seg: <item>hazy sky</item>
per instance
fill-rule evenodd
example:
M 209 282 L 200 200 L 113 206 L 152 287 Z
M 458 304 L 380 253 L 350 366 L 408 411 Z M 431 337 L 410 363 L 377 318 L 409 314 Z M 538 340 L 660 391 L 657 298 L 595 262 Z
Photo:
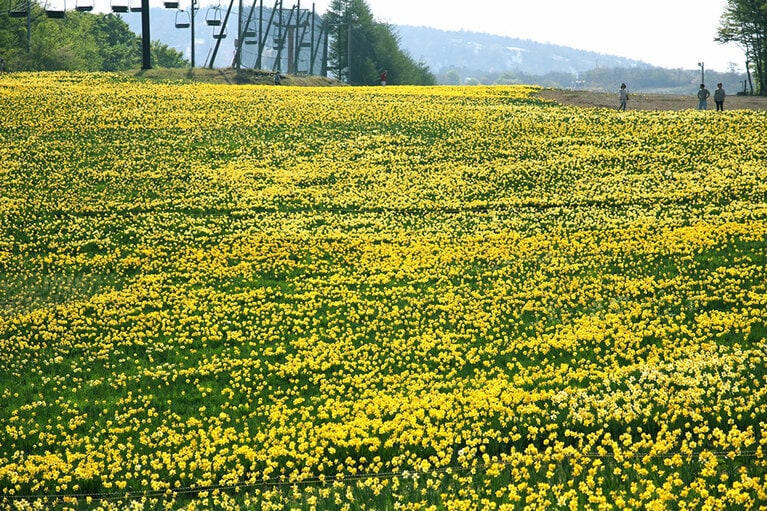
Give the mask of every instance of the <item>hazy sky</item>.
M 475 0 L 469 2 L 456 0 L 366 0 L 377 20 L 394 24 L 419 25 L 448 30 L 464 30 L 492 33 L 637 59 L 655 65 L 673 68 L 696 69 L 702 60 L 706 68 L 725 72 L 732 61 L 742 70 L 744 60 L 742 51 L 734 44 L 721 45 L 713 41 L 727 0 L 648 0 L 628 1 L 606 0 Z M 330 0 L 314 0 L 318 14 L 324 14 Z M 301 0 L 301 8 L 311 8 L 312 0 Z M 410 49 L 412 56 L 418 60 L 417 50 Z M 265 0 L 264 5 L 273 3 Z

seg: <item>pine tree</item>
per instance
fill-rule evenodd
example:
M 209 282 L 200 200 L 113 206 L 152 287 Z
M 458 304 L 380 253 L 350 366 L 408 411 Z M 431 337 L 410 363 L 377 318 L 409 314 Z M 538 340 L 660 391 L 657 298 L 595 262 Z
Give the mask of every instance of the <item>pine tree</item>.
M 331 39 L 328 55 L 328 69 L 339 78 L 355 85 L 370 85 L 378 83 L 381 72 L 387 70 L 387 82 L 391 84 L 405 84 L 426 85 L 436 83 L 436 79 L 425 64 L 416 62 L 400 48 L 399 39 L 391 25 L 377 22 L 365 0 L 333 0 L 324 18 L 326 29 Z

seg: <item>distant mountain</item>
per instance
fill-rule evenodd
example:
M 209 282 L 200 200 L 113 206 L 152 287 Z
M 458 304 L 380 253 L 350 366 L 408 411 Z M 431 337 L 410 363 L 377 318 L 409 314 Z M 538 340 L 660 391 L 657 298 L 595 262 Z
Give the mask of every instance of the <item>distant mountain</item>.
M 636 60 L 511 37 L 464 31 L 447 31 L 425 27 L 400 25 L 396 27 L 401 39 L 401 45 L 415 60 L 422 61 L 428 65 L 431 71 L 438 75 L 450 69 L 463 70 L 463 73 L 476 74 L 513 72 L 531 75 L 543 75 L 554 72 L 576 74 L 600 67 L 626 68 L 643 67 L 651 67 L 649 64 Z

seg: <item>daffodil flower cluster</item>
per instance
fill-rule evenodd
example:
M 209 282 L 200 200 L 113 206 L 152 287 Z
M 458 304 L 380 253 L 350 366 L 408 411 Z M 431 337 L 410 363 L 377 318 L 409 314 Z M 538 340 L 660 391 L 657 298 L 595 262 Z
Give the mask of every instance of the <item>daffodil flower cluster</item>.
M 535 87 L 463 87 L 307 88 L 143 82 L 110 74 L 18 73 L 0 76 L 0 438 L 0 504 L 10 509 L 573 509 L 759 509 L 767 500 L 767 370 L 767 280 L 767 116 L 762 112 L 626 112 L 566 107 L 541 100 Z

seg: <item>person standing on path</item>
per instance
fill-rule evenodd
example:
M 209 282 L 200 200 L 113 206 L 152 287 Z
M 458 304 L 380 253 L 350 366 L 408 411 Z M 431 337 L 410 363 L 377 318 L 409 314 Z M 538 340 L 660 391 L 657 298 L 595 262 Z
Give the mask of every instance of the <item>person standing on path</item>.
M 629 97 L 626 84 L 622 83 L 620 87 L 619 96 L 620 103 L 618 109 L 619 110 L 625 111 L 627 106 L 627 102 Z
M 698 110 L 707 110 L 707 100 L 711 93 L 706 89 L 705 84 L 701 83 L 697 96 L 699 100 Z
M 716 106 L 716 111 L 723 111 L 723 106 L 726 94 L 723 88 L 723 84 L 721 82 L 717 84 L 717 88 L 714 93 L 714 99 Z

